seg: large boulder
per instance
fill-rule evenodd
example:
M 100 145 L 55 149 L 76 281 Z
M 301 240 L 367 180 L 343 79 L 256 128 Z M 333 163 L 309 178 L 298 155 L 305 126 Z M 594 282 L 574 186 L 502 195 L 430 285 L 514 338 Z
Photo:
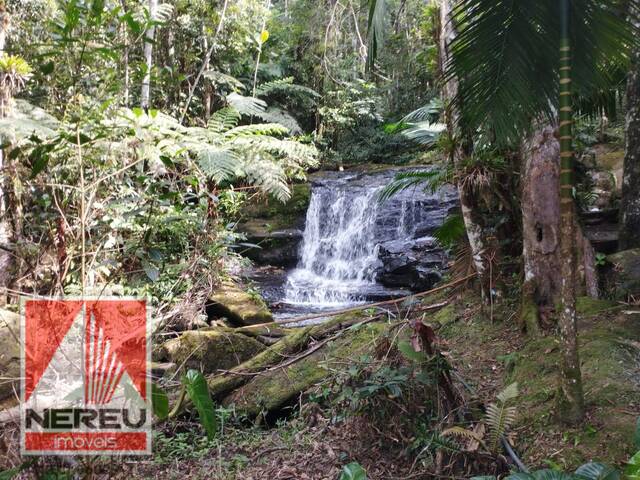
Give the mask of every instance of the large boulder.
M 376 280 L 383 285 L 389 287 L 405 287 L 416 291 L 428 289 L 442 279 L 441 272 L 445 268 L 446 256 L 444 252 L 437 244 L 433 237 L 424 237 L 420 239 L 408 241 L 392 241 L 383 243 L 379 249 L 379 257 L 381 265 L 376 274 Z
M 626 300 L 631 296 L 637 297 L 640 296 L 640 249 L 630 249 L 607 256 L 608 267 L 605 276 L 606 289 L 618 299 Z
M 250 293 L 231 283 L 224 283 L 209 297 L 209 302 L 207 305 L 207 312 L 210 317 L 224 317 L 233 323 L 239 324 L 245 326 L 273 322 L 273 316 L 262 298 L 256 293 Z
M 13 396 L 19 391 L 20 367 L 20 316 L 15 313 L 0 309 L 0 401 Z
M 222 331 L 214 329 L 202 329 L 204 330 L 186 331 L 178 337 L 169 340 L 164 343 L 158 356 L 163 360 L 170 361 L 183 371 L 190 369 L 196 369 L 206 374 L 215 373 L 219 370 L 228 370 L 251 358 L 266 348 L 263 344 L 248 336 L 230 331 Z

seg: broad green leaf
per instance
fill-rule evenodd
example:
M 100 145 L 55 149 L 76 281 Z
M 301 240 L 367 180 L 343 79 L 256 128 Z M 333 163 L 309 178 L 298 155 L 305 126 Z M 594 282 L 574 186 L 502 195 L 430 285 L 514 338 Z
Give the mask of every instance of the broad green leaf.
M 207 436 L 211 441 L 218 433 L 219 427 L 213 402 L 210 396 L 208 386 L 205 378 L 201 372 L 191 369 L 187 373 L 183 378 L 183 382 L 185 385 L 189 396 L 193 402 L 199 414 L 200 421 L 205 429 Z
M 627 462 L 627 466 L 625 469 L 625 476 L 627 480 L 640 480 L 640 450 Z
M 578 478 L 588 480 L 618 480 L 621 478 L 620 474 L 617 470 L 610 466 L 599 463 L 592 462 L 585 464 L 578 468 L 575 473 Z
M 367 480 L 366 472 L 360 464 L 356 462 L 352 462 L 344 466 L 340 475 L 339 480 Z
M 154 282 L 158 280 L 160 275 L 159 269 L 156 267 L 150 264 L 144 264 L 143 268 L 147 276 L 150 280 Z
M 153 412 L 159 419 L 163 419 L 167 418 L 169 411 L 169 401 L 166 392 L 159 387 L 153 382 L 151 386 L 152 394 L 152 400 Z

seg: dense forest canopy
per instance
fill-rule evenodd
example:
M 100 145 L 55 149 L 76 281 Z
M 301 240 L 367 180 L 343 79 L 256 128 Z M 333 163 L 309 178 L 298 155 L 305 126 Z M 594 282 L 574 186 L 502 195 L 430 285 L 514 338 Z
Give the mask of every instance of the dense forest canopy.
M 537 1 L 471 0 L 0 0 L 0 424 L 0 478 L 121 478 L 381 478 L 639 478 L 640 299 L 640 4 L 635 0 L 543 0 Z M 19 329 L 25 301 L 47 298 L 146 298 L 153 335 L 148 368 L 153 389 L 153 457 L 150 461 L 63 460 L 54 456 L 21 457 L 19 393 L 24 342 Z

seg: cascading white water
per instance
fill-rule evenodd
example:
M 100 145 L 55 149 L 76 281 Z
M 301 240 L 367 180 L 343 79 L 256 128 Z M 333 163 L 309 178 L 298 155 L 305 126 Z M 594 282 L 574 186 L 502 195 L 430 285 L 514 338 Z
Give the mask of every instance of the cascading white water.
M 321 188 L 313 191 L 307 214 L 300 259 L 298 267 L 288 275 L 283 302 L 294 304 L 310 304 L 329 307 L 355 303 L 361 300 L 357 293 L 367 286 L 375 285 L 374 268 L 378 260 L 375 227 L 378 206 L 377 197 L 378 189 L 363 190 L 357 193 L 346 190 L 332 190 Z
M 282 289 L 274 289 L 279 318 L 292 317 L 303 313 L 331 310 L 346 306 L 407 295 L 410 290 L 426 289 L 439 279 L 445 255 L 432 236 L 456 202 L 455 189 L 445 189 L 432 193 L 411 189 L 403 191 L 384 203 L 379 203 L 378 194 L 394 177 L 398 170 L 387 170 L 382 172 L 361 174 L 341 173 L 325 173 L 314 181 L 296 268 L 288 272 Z

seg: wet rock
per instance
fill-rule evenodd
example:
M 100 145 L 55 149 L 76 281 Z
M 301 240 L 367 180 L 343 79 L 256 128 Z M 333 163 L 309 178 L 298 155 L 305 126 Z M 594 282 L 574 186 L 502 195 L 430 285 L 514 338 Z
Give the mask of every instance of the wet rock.
M 246 222 L 241 226 L 240 231 L 246 235 L 248 245 L 242 252 L 243 255 L 249 258 L 259 265 L 268 265 L 282 267 L 292 267 L 297 264 L 299 255 L 299 247 L 303 233 L 301 229 L 297 228 L 293 228 L 270 231 L 270 224 L 259 220 Z
M 603 210 L 608 208 L 612 205 L 616 188 L 616 180 L 612 173 L 607 171 L 599 171 L 591 170 L 589 174 L 592 186 L 592 192 L 595 198 L 592 204 L 593 207 L 598 210 Z
M 206 307 L 209 317 L 219 318 L 224 317 L 234 323 L 242 325 L 252 325 L 266 323 L 273 321 L 273 317 L 267 306 L 260 296 L 256 293 L 250 293 L 245 291 L 238 286 L 230 283 L 227 283 L 220 286 L 209 298 L 209 302 Z
M 19 346 L 20 328 L 20 315 L 0 308 L 0 401 L 8 398 L 19 392 L 20 364 L 20 350 Z
M 627 300 L 630 296 L 640 297 L 640 249 L 632 249 L 623 251 L 607 256 L 607 266 L 605 276 L 607 290 L 616 298 L 623 300 Z
M 376 274 L 376 281 L 388 287 L 405 287 L 414 290 L 427 290 L 441 280 L 442 276 L 440 272 L 445 266 L 446 257 L 444 251 L 438 247 L 435 240 L 431 237 L 426 237 L 415 240 L 409 241 L 397 241 L 387 242 L 379 247 L 379 258 L 381 262 L 381 267 Z
M 177 337 L 169 340 L 163 344 L 160 357 L 169 361 L 174 364 L 183 371 L 190 369 L 196 369 L 206 374 L 232 368 L 253 357 L 264 349 L 264 345 L 252 338 L 242 334 L 212 329 L 187 331 Z

